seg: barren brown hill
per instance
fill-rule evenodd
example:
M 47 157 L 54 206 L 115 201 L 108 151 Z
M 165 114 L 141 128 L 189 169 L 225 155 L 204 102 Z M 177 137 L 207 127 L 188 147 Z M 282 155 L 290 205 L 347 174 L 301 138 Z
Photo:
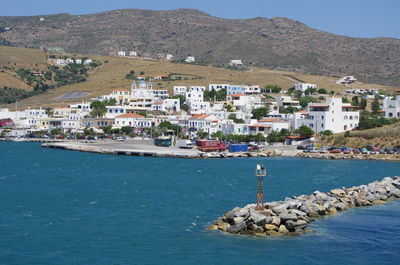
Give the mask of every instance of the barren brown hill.
M 34 48 L 55 46 L 64 48 L 67 52 L 104 55 L 121 50 L 135 50 L 141 53 L 148 52 L 154 55 L 158 53 L 170 53 L 180 60 L 189 54 L 193 55 L 199 60 L 211 63 L 226 63 L 231 59 L 242 59 L 245 64 L 276 69 L 333 76 L 346 75 L 356 75 L 361 81 L 400 86 L 400 40 L 385 38 L 354 38 L 336 35 L 311 28 L 299 22 L 283 18 L 224 19 L 211 16 L 201 11 L 188 9 L 166 11 L 134 10 L 119 10 L 87 15 L 74 15 L 66 14 L 23 17 L 0 17 L 0 43 L 8 45 Z

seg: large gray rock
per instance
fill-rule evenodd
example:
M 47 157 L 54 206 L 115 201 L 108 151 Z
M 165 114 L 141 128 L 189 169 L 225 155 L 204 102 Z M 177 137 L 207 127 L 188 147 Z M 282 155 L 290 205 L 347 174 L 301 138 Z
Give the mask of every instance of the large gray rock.
M 315 191 L 313 194 L 315 195 L 316 199 L 321 201 L 325 201 L 329 200 L 329 196 L 325 193 L 319 191 Z
M 289 205 L 285 203 L 283 203 L 281 204 L 276 206 L 272 208 L 272 211 L 276 213 L 278 215 L 279 215 L 283 212 L 287 211 Z
M 244 222 L 244 217 L 235 217 L 234 216 L 233 221 L 235 225 L 237 224 L 241 224 L 240 223 Z
M 265 224 L 267 217 L 260 213 L 252 209 L 250 211 L 250 218 L 257 224 L 262 226 L 265 225 Z
M 226 229 L 227 232 L 237 234 L 235 233 L 239 233 L 239 232 L 244 230 L 246 228 L 246 224 L 247 223 L 243 222 L 242 223 L 231 226 Z
M 235 216 L 236 212 L 240 211 L 243 208 L 237 207 L 236 207 L 230 211 L 226 212 L 224 216 L 225 216 L 226 219 L 232 221 Z
M 237 217 L 244 217 L 249 214 L 249 209 L 245 208 L 240 208 L 240 210 L 234 212 L 234 216 Z
M 297 215 L 293 213 L 291 213 L 288 211 L 284 212 L 282 212 L 279 216 L 280 219 L 284 222 L 286 222 L 290 220 L 293 221 L 297 221 L 299 219 Z
M 307 226 L 307 222 L 303 220 L 299 220 L 295 222 L 291 220 L 290 220 L 286 222 L 285 225 L 288 229 L 290 231 L 298 230 L 299 229 L 303 229 Z
M 339 202 L 334 205 L 334 206 L 337 210 L 342 211 L 348 208 L 346 206 L 343 202 Z
M 394 186 L 398 189 L 400 189 L 400 178 L 398 178 L 392 181 L 392 185 Z

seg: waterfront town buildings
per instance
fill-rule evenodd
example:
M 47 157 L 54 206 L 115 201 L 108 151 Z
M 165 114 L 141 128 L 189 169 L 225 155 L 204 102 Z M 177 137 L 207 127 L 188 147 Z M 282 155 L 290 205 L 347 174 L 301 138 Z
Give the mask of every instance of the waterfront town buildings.
M 348 103 L 342 103 L 341 97 L 327 97 L 323 103 L 309 103 L 307 107 L 302 110 L 298 100 L 294 100 L 290 95 L 282 95 L 271 97 L 266 97 L 262 94 L 259 85 L 225 84 L 210 84 L 206 86 L 193 85 L 189 86 L 173 86 L 171 97 L 167 90 L 154 89 L 151 82 L 143 80 L 132 82 L 130 89 L 115 89 L 110 94 L 91 99 L 100 101 L 111 100 L 116 103 L 106 106 L 106 112 L 102 117 L 92 117 L 91 102 L 82 102 L 74 104 L 54 107 L 50 110 L 38 109 L 27 109 L 23 111 L 11 111 L 7 109 L 0 109 L 0 117 L 2 127 L 11 126 L 29 131 L 60 129 L 63 132 L 81 132 L 86 128 L 92 128 L 98 132 L 107 127 L 118 128 L 129 126 L 139 130 L 156 126 L 164 120 L 180 126 L 192 138 L 199 132 L 204 132 L 210 135 L 217 132 L 225 134 L 261 134 L 266 136 L 272 131 L 280 131 L 284 129 L 293 131 L 304 125 L 310 127 L 316 134 L 327 130 L 338 133 L 354 129 L 358 126 L 360 114 L 356 107 Z M 400 95 L 394 99 L 386 98 L 383 105 L 386 117 L 400 117 Z M 204 96 L 207 91 L 223 91 L 227 97 L 219 101 L 212 99 L 208 102 Z M 254 119 L 253 110 L 268 106 L 269 110 L 264 117 Z M 280 113 L 289 106 L 299 110 L 292 113 Z M 307 87 L 312 84 L 301 84 Z

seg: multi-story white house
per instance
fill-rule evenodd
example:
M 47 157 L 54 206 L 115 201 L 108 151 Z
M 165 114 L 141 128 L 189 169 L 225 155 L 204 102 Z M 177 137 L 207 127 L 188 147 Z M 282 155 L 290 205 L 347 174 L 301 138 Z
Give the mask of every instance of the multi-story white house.
M 360 114 L 356 107 L 351 105 L 347 103 L 342 103 L 342 99 L 333 97 L 331 98 L 327 98 L 325 103 L 309 103 L 307 110 L 307 112 L 303 112 L 300 118 L 295 122 L 295 129 L 303 125 L 310 127 L 314 131 L 318 133 L 326 130 L 330 130 L 334 133 L 338 133 L 354 129 L 358 126 Z M 293 116 L 297 119 L 297 114 Z
M 190 117 L 188 123 L 188 127 L 194 129 L 198 131 L 202 131 L 206 132 L 210 134 L 217 132 L 221 130 L 221 126 L 218 119 L 210 115 L 201 114 L 197 114 Z
M 152 109 L 152 104 L 155 100 L 154 92 L 153 91 L 151 82 L 139 81 L 139 83 L 134 82 L 132 83 L 131 92 L 130 105 L 138 108 L 150 110 Z
M 189 92 L 197 91 L 198 92 L 203 92 L 207 89 L 206 88 L 205 86 L 190 86 L 189 88 Z
M 228 89 L 230 86 L 230 84 L 209 84 L 209 91 L 213 91 L 212 90 L 218 91 L 223 89 L 228 90 Z
M 180 99 L 164 99 L 164 100 L 152 103 L 152 110 L 157 111 L 159 111 L 171 113 L 180 112 Z
M 285 108 L 290 106 L 296 108 L 300 109 L 301 107 L 298 100 L 293 100 L 291 96 L 274 96 L 275 101 L 276 100 L 278 107 L 282 107 Z
M 186 96 L 187 91 L 187 87 L 185 86 L 173 86 L 173 95 L 181 95 Z
M 137 52 L 135 51 L 130 51 L 129 54 L 129 56 L 134 57 L 138 56 L 137 55 Z
M 164 99 L 168 97 L 169 96 L 168 91 L 169 90 L 153 90 L 153 94 L 156 100 L 157 99 Z
M 126 52 L 124 51 L 118 51 L 117 55 L 123 57 L 127 56 L 126 55 Z
M 398 95 L 394 98 L 390 97 L 385 97 L 383 101 L 382 111 L 383 109 L 385 116 L 385 118 L 400 118 L 400 95 Z
M 124 113 L 126 114 L 119 115 L 115 117 L 114 127 L 116 128 L 120 128 L 126 126 L 128 126 L 138 128 L 148 128 L 152 126 L 152 122 L 150 118 L 146 118 L 143 116 L 138 114 L 130 113 Z
M 258 85 L 250 85 L 252 86 L 246 85 L 230 85 L 227 90 L 227 96 L 231 95 L 232 94 L 243 94 L 247 95 L 254 94 L 258 94 L 260 93 L 260 89 Z
M 313 89 L 317 88 L 316 84 L 304 83 L 297 83 L 299 84 L 294 84 L 295 91 L 296 90 L 304 92 L 308 89 L 311 88 L 315 88 Z

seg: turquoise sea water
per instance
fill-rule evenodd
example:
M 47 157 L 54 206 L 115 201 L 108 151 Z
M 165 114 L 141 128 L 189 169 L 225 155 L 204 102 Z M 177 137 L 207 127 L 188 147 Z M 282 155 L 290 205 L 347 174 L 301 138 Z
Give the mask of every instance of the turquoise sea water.
M 0 143 L 0 264 L 52 264 L 208 264 L 400 264 L 400 201 L 366 208 L 355 209 L 333 216 L 320 219 L 309 226 L 315 232 L 299 237 L 271 238 L 258 238 L 227 235 L 214 231 L 206 231 L 207 226 L 226 211 L 254 201 L 256 185 L 253 169 L 260 159 L 191 160 L 103 155 L 41 148 L 37 143 Z M 388 176 L 400 175 L 400 163 L 365 161 L 332 161 L 289 158 L 262 158 L 268 170 L 265 190 L 267 200 L 279 200 L 291 195 L 308 194 L 316 190 L 327 191 L 332 188 L 364 184 Z

